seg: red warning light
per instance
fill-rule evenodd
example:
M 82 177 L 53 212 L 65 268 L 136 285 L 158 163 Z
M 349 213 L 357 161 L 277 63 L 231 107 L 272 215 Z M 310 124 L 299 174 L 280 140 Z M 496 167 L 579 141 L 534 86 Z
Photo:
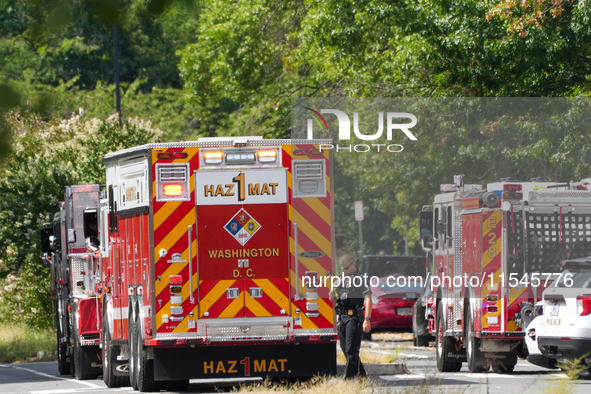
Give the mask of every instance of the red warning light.
M 183 193 L 183 188 L 182 184 L 165 184 L 163 190 L 163 194 L 166 196 L 181 196 Z

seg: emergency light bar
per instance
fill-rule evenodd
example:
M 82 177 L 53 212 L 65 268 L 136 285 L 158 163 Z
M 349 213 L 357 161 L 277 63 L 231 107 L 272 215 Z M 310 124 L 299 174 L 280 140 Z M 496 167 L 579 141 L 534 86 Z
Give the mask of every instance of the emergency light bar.
M 258 152 L 258 156 L 259 162 L 263 163 L 270 162 L 275 162 L 277 159 L 277 151 L 273 150 L 263 150 Z
M 226 163 L 229 165 L 252 164 L 256 163 L 255 162 L 255 152 L 228 152 L 226 155 Z
M 205 152 L 204 155 L 204 159 L 205 163 L 210 164 L 217 164 L 222 163 L 223 157 L 223 153 L 218 151 L 214 152 Z

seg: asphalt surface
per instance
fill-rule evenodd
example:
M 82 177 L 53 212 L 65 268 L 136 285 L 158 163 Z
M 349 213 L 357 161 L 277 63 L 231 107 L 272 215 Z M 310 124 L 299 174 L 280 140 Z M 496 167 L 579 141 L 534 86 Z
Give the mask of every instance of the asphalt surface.
M 413 347 L 411 341 L 402 339 L 389 339 L 391 340 L 364 341 L 362 348 L 363 352 L 387 355 L 399 348 L 397 360 L 405 362 L 411 371 L 408 375 L 375 376 L 371 378 L 380 388 L 378 392 L 422 393 L 426 392 L 507 394 L 528 393 L 591 393 L 591 377 L 585 371 L 579 380 L 571 380 L 558 370 L 550 370 L 532 365 L 524 360 L 520 360 L 513 373 L 504 375 L 492 373 L 484 374 L 470 374 L 465 366 L 459 373 L 438 373 L 436 369 L 434 347 L 420 348 Z M 37 362 L 21 364 L 0 364 L 0 393 L 13 394 L 36 394 L 86 393 L 91 394 L 101 393 L 132 392 L 132 388 L 107 389 L 101 379 L 78 381 L 69 376 L 59 376 L 56 362 Z M 245 380 L 207 381 L 192 380 L 188 392 L 213 393 L 230 391 L 245 383 Z

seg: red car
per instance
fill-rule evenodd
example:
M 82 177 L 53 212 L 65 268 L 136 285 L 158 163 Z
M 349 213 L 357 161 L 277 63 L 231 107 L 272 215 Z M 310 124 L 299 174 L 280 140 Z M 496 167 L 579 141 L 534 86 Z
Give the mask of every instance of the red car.
M 372 286 L 372 306 L 371 323 L 372 329 L 383 328 L 412 328 L 412 309 L 414 304 L 422 290 L 422 284 L 420 280 L 415 281 L 416 277 L 410 278 L 400 275 L 380 278 L 377 286 Z

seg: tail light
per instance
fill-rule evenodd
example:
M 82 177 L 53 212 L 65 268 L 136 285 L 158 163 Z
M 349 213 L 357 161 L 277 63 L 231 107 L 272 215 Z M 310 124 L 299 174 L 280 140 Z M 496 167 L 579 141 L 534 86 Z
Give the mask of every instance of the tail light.
M 581 316 L 587 315 L 591 313 L 591 297 L 590 293 L 585 295 L 581 295 L 577 297 L 577 313 Z
M 498 300 L 498 295 L 496 294 L 488 294 L 486 298 L 488 302 L 497 302 Z
M 182 184 L 178 184 L 174 183 L 176 184 L 165 184 L 163 188 L 163 192 L 164 196 L 170 197 L 177 196 L 181 196 L 183 193 L 183 186 Z
M 169 283 L 175 285 L 181 284 L 182 282 L 182 276 L 180 275 L 171 275 L 169 279 Z
M 496 306 L 487 306 L 487 313 L 497 313 L 498 311 L 498 307 Z
M 527 335 L 529 336 L 532 341 L 535 341 L 536 339 L 536 331 L 535 329 L 531 329 L 533 330 L 529 331 Z

